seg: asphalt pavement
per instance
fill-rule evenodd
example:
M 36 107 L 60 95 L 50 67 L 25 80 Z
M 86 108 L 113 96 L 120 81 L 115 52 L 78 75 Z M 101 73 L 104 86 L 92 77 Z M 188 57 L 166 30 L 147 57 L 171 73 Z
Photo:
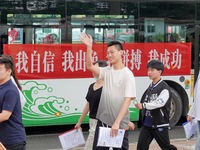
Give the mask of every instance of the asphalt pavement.
M 44 133 L 40 134 L 39 132 L 35 131 L 35 133 L 30 134 L 30 132 L 27 136 L 27 150 L 62 150 L 62 147 L 59 140 L 58 135 L 63 132 L 70 129 L 68 129 L 68 128 L 60 130 L 52 128 L 51 129 L 52 132 L 48 133 Z M 181 126 L 177 126 L 169 130 L 169 134 L 171 143 L 176 146 L 177 146 L 178 150 L 194 150 L 194 146 L 196 141 L 196 137 L 188 141 L 186 140 L 184 130 L 182 126 L 180 125 Z M 140 128 L 136 128 L 134 131 L 130 131 L 129 138 L 130 146 L 130 150 L 135 150 L 136 148 Z M 160 149 L 155 141 L 154 140 L 151 144 L 150 150 L 160 150 Z M 83 130 L 83 132 L 85 139 L 87 138 L 88 134 L 88 132 Z M 83 147 L 77 147 L 79 148 L 75 148 L 74 150 L 83 150 Z

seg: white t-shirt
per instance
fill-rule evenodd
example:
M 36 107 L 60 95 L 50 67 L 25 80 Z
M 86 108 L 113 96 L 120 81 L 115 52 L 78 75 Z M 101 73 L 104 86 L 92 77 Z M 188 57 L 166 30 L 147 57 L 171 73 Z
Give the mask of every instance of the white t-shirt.
M 104 123 L 110 126 L 112 126 L 114 123 L 118 115 L 123 104 L 124 100 L 125 97 L 129 97 L 133 98 L 136 97 L 135 79 L 133 73 L 126 67 L 120 70 L 115 70 L 111 67 L 110 66 L 106 67 L 100 68 L 100 74 L 99 78 L 103 79 L 104 81 L 103 89 L 98 109 L 97 115 L 96 117 Z M 130 119 L 129 115 L 129 111 L 127 109 L 127 112 L 122 120 L 120 124 L 120 128 L 123 129 L 128 128 L 128 126 Z

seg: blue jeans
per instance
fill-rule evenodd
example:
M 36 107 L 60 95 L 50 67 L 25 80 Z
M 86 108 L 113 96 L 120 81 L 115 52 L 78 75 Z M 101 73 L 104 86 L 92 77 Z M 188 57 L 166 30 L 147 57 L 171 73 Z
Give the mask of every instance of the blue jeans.
M 200 121 L 198 121 L 198 129 L 199 131 L 196 143 L 195 148 L 195 150 L 200 150 Z

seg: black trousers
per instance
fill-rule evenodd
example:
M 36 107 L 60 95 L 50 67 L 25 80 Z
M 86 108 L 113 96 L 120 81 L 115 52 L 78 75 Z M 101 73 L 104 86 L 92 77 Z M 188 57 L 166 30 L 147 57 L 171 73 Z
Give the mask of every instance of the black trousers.
M 155 128 L 155 129 L 150 127 L 142 126 L 139 137 L 138 141 L 137 150 L 148 150 L 149 148 L 149 146 L 153 139 L 155 138 L 155 139 L 162 150 L 176 150 L 178 149 L 174 146 L 170 144 L 169 136 L 168 132 L 168 128 L 164 127 L 166 128 L 161 127 L 163 128 Z
M 111 127 L 107 125 L 98 120 L 96 127 L 94 139 L 93 146 L 93 150 L 109 150 L 109 147 L 101 147 L 97 146 L 99 131 L 99 127 L 103 127 L 101 126 L 107 127 Z M 129 143 L 128 136 L 129 134 L 127 129 L 125 132 L 125 133 L 122 145 L 122 148 L 113 148 L 113 150 L 128 150 L 129 148 Z
M 7 150 L 26 150 L 26 142 L 24 142 L 26 141 L 14 144 L 4 145 Z

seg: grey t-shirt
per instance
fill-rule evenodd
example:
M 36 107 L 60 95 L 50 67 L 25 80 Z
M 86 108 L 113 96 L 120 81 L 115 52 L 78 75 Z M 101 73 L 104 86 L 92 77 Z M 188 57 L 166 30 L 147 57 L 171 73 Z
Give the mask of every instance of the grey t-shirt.
M 100 101 L 98 110 L 97 115 L 96 117 L 104 123 L 110 126 L 112 126 L 114 123 L 120 111 L 123 104 L 124 100 L 125 97 L 129 97 L 133 98 L 136 97 L 135 79 L 133 73 L 126 67 L 122 69 L 118 70 L 114 70 L 112 67 L 108 66 L 109 67 L 100 68 L 100 74 L 99 78 L 103 79 L 104 80 L 104 84 L 102 93 Z M 127 109 L 127 112 L 122 120 L 120 124 L 120 128 L 123 129 L 128 128 L 129 122 L 129 112 Z

